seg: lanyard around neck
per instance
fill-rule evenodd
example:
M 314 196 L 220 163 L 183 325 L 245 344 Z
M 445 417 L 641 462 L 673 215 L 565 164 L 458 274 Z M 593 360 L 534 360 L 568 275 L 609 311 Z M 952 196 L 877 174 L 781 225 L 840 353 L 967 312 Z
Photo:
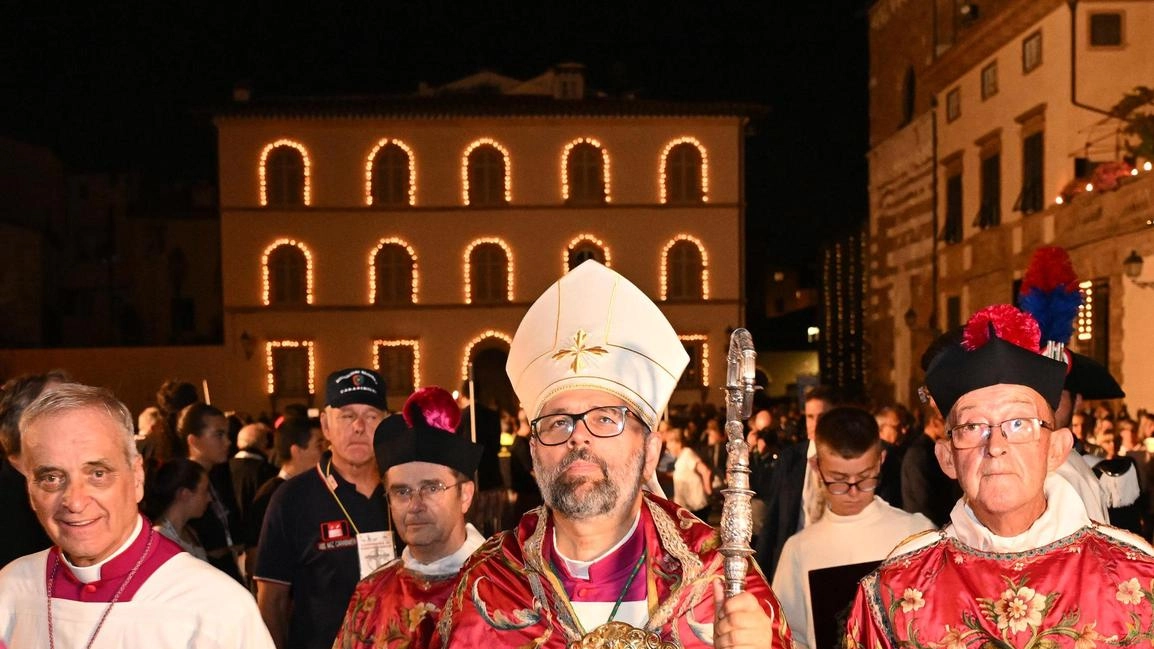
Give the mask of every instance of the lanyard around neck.
M 321 472 L 319 462 L 317 466 L 318 473 L 322 473 L 322 479 L 333 498 L 336 502 L 352 528 L 355 534 L 360 535 L 359 529 L 336 492 L 335 485 L 335 479 L 331 477 L 332 460 L 330 456 L 325 471 Z

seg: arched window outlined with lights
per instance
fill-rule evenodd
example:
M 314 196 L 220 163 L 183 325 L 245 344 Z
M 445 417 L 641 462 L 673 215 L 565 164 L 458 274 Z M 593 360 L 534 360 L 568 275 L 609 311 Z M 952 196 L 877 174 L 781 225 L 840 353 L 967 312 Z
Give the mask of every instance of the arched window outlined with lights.
M 296 141 L 288 139 L 279 139 L 265 146 L 261 154 L 259 164 L 259 201 L 261 206 L 280 207 L 307 206 L 311 205 L 311 164 L 308 152 L 304 145 Z
M 311 251 L 301 242 L 290 239 L 280 239 L 267 246 L 262 257 L 262 300 L 264 305 L 292 305 L 313 304 L 313 272 Z
M 661 300 L 667 301 L 709 300 L 709 281 L 708 256 L 705 247 L 699 239 L 690 235 L 682 234 L 669 241 L 663 249 L 661 259 Z
M 709 179 L 708 174 L 708 155 L 705 148 L 697 139 L 690 137 L 682 137 L 667 143 L 661 154 L 659 163 L 660 173 L 660 200 L 661 204 L 690 205 L 708 202 Z
M 562 196 L 567 205 L 601 205 L 611 201 L 610 186 L 610 165 L 608 153 L 597 139 L 590 138 L 580 138 L 567 144 L 562 153 L 561 167 L 562 173 Z
M 482 332 L 470 340 L 465 347 L 461 367 L 461 379 L 463 383 L 469 380 L 469 366 L 473 361 L 476 353 L 487 348 L 498 347 L 507 354 L 512 342 L 511 336 L 498 330 L 489 329 Z
M 419 275 L 417 256 L 413 247 L 404 240 L 394 237 L 381 239 L 369 255 L 369 304 L 381 306 L 392 306 L 418 303 Z
M 511 162 L 508 150 L 494 139 L 482 138 L 473 142 L 466 148 L 462 160 L 462 196 L 465 206 L 484 207 L 505 206 L 511 203 Z
M 578 235 L 571 240 L 562 254 L 562 274 L 566 273 L 575 268 L 585 261 L 593 259 L 606 266 L 611 266 L 611 256 L 609 247 L 604 241 L 592 234 L 584 233 Z
M 493 304 L 513 301 L 513 260 L 512 251 L 508 244 L 500 238 L 489 237 L 475 240 L 468 245 L 464 253 L 465 297 L 466 304 Z
M 387 208 L 414 206 L 416 202 L 416 176 L 415 161 L 412 149 L 401 140 L 385 138 L 377 142 L 367 157 L 365 173 L 366 178 L 365 191 L 366 205 Z

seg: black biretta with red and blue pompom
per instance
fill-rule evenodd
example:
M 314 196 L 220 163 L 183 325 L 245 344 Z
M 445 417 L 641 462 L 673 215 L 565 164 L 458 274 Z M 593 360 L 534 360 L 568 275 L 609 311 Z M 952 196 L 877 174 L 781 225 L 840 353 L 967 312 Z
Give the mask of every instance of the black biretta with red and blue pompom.
M 927 371 L 926 384 L 940 411 L 947 415 L 960 398 L 971 391 L 999 384 L 1021 385 L 1034 389 L 1054 410 L 1058 407 L 1067 371 L 1066 364 L 1041 355 L 1040 331 L 1036 320 L 1009 304 L 988 306 L 974 314 L 965 327 L 961 342 L 950 346 L 936 356 Z
M 373 439 L 380 474 L 384 475 L 390 467 L 411 462 L 424 462 L 443 465 L 455 470 L 471 479 L 479 464 L 483 447 L 454 432 L 461 419 L 461 412 L 451 394 L 439 387 L 426 387 L 415 392 L 407 400 L 400 415 L 394 415 L 380 422 Z
M 1125 397 L 1125 393 L 1106 367 L 1089 357 L 1074 352 L 1067 347 L 1074 332 L 1074 323 L 1084 299 L 1072 262 L 1067 251 L 1060 247 L 1050 246 L 1036 249 L 1023 277 L 1018 305 L 1038 322 L 1041 332 L 1041 343 L 1042 348 L 1057 346 L 1061 354 L 1053 357 L 1065 360 L 1069 366 L 1065 383 L 1065 389 L 1086 399 L 1112 399 Z

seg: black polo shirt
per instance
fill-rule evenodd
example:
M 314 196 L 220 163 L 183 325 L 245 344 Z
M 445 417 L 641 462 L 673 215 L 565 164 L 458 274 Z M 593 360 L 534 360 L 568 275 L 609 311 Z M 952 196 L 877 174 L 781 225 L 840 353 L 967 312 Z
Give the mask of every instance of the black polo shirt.
M 261 530 L 255 579 L 285 584 L 291 586 L 292 610 L 286 645 L 287 649 L 328 649 L 332 646 L 359 578 L 359 562 L 356 539 L 357 531 L 370 532 L 388 529 L 383 486 L 379 486 L 368 499 L 331 468 L 331 452 L 325 454 L 317 466 L 286 481 L 273 495 Z M 336 483 L 335 491 L 330 491 L 323 476 L 327 473 Z

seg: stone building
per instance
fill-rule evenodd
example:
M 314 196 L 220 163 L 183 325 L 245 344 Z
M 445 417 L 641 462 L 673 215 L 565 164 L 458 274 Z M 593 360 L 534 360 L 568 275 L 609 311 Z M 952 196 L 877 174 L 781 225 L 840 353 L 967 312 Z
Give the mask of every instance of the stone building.
M 921 378 L 918 358 L 937 332 L 963 322 L 969 314 L 987 304 L 1011 301 L 1034 248 L 1048 244 L 1066 247 L 1089 291 L 1085 317 L 1073 347 L 1107 362 L 1140 407 L 1154 405 L 1154 394 L 1142 392 L 1154 382 L 1136 353 L 1126 354 L 1125 331 L 1135 331 L 1148 298 L 1123 276 L 1123 262 L 1134 249 L 1145 255 L 1154 251 L 1154 230 L 1147 228 L 1149 180 L 1143 178 L 1145 160 L 1128 159 L 1123 123 L 1108 112 L 1127 92 L 1154 79 L 1154 2 L 1015 0 L 976 3 L 881 0 L 871 7 L 871 105 L 869 291 L 866 324 L 872 344 L 871 371 L 875 400 L 911 403 Z M 1106 185 L 1092 186 L 1106 171 Z
M 229 391 L 247 403 L 266 397 L 277 410 L 286 402 L 315 402 L 327 370 L 353 365 L 379 366 L 397 403 L 417 385 L 436 384 L 457 389 L 473 364 L 479 400 L 509 408 L 517 406 L 503 374 L 509 341 L 528 305 L 563 273 L 590 257 L 617 269 L 658 302 L 682 336 L 693 360 L 673 403 L 715 400 L 726 369 L 722 363 L 729 329 L 743 324 L 743 141 L 750 108 L 731 104 L 684 103 L 589 97 L 580 66 L 561 66 L 527 82 L 485 72 L 411 97 L 241 101 L 218 114 L 225 339 L 244 343 L 227 361 L 234 366 Z

